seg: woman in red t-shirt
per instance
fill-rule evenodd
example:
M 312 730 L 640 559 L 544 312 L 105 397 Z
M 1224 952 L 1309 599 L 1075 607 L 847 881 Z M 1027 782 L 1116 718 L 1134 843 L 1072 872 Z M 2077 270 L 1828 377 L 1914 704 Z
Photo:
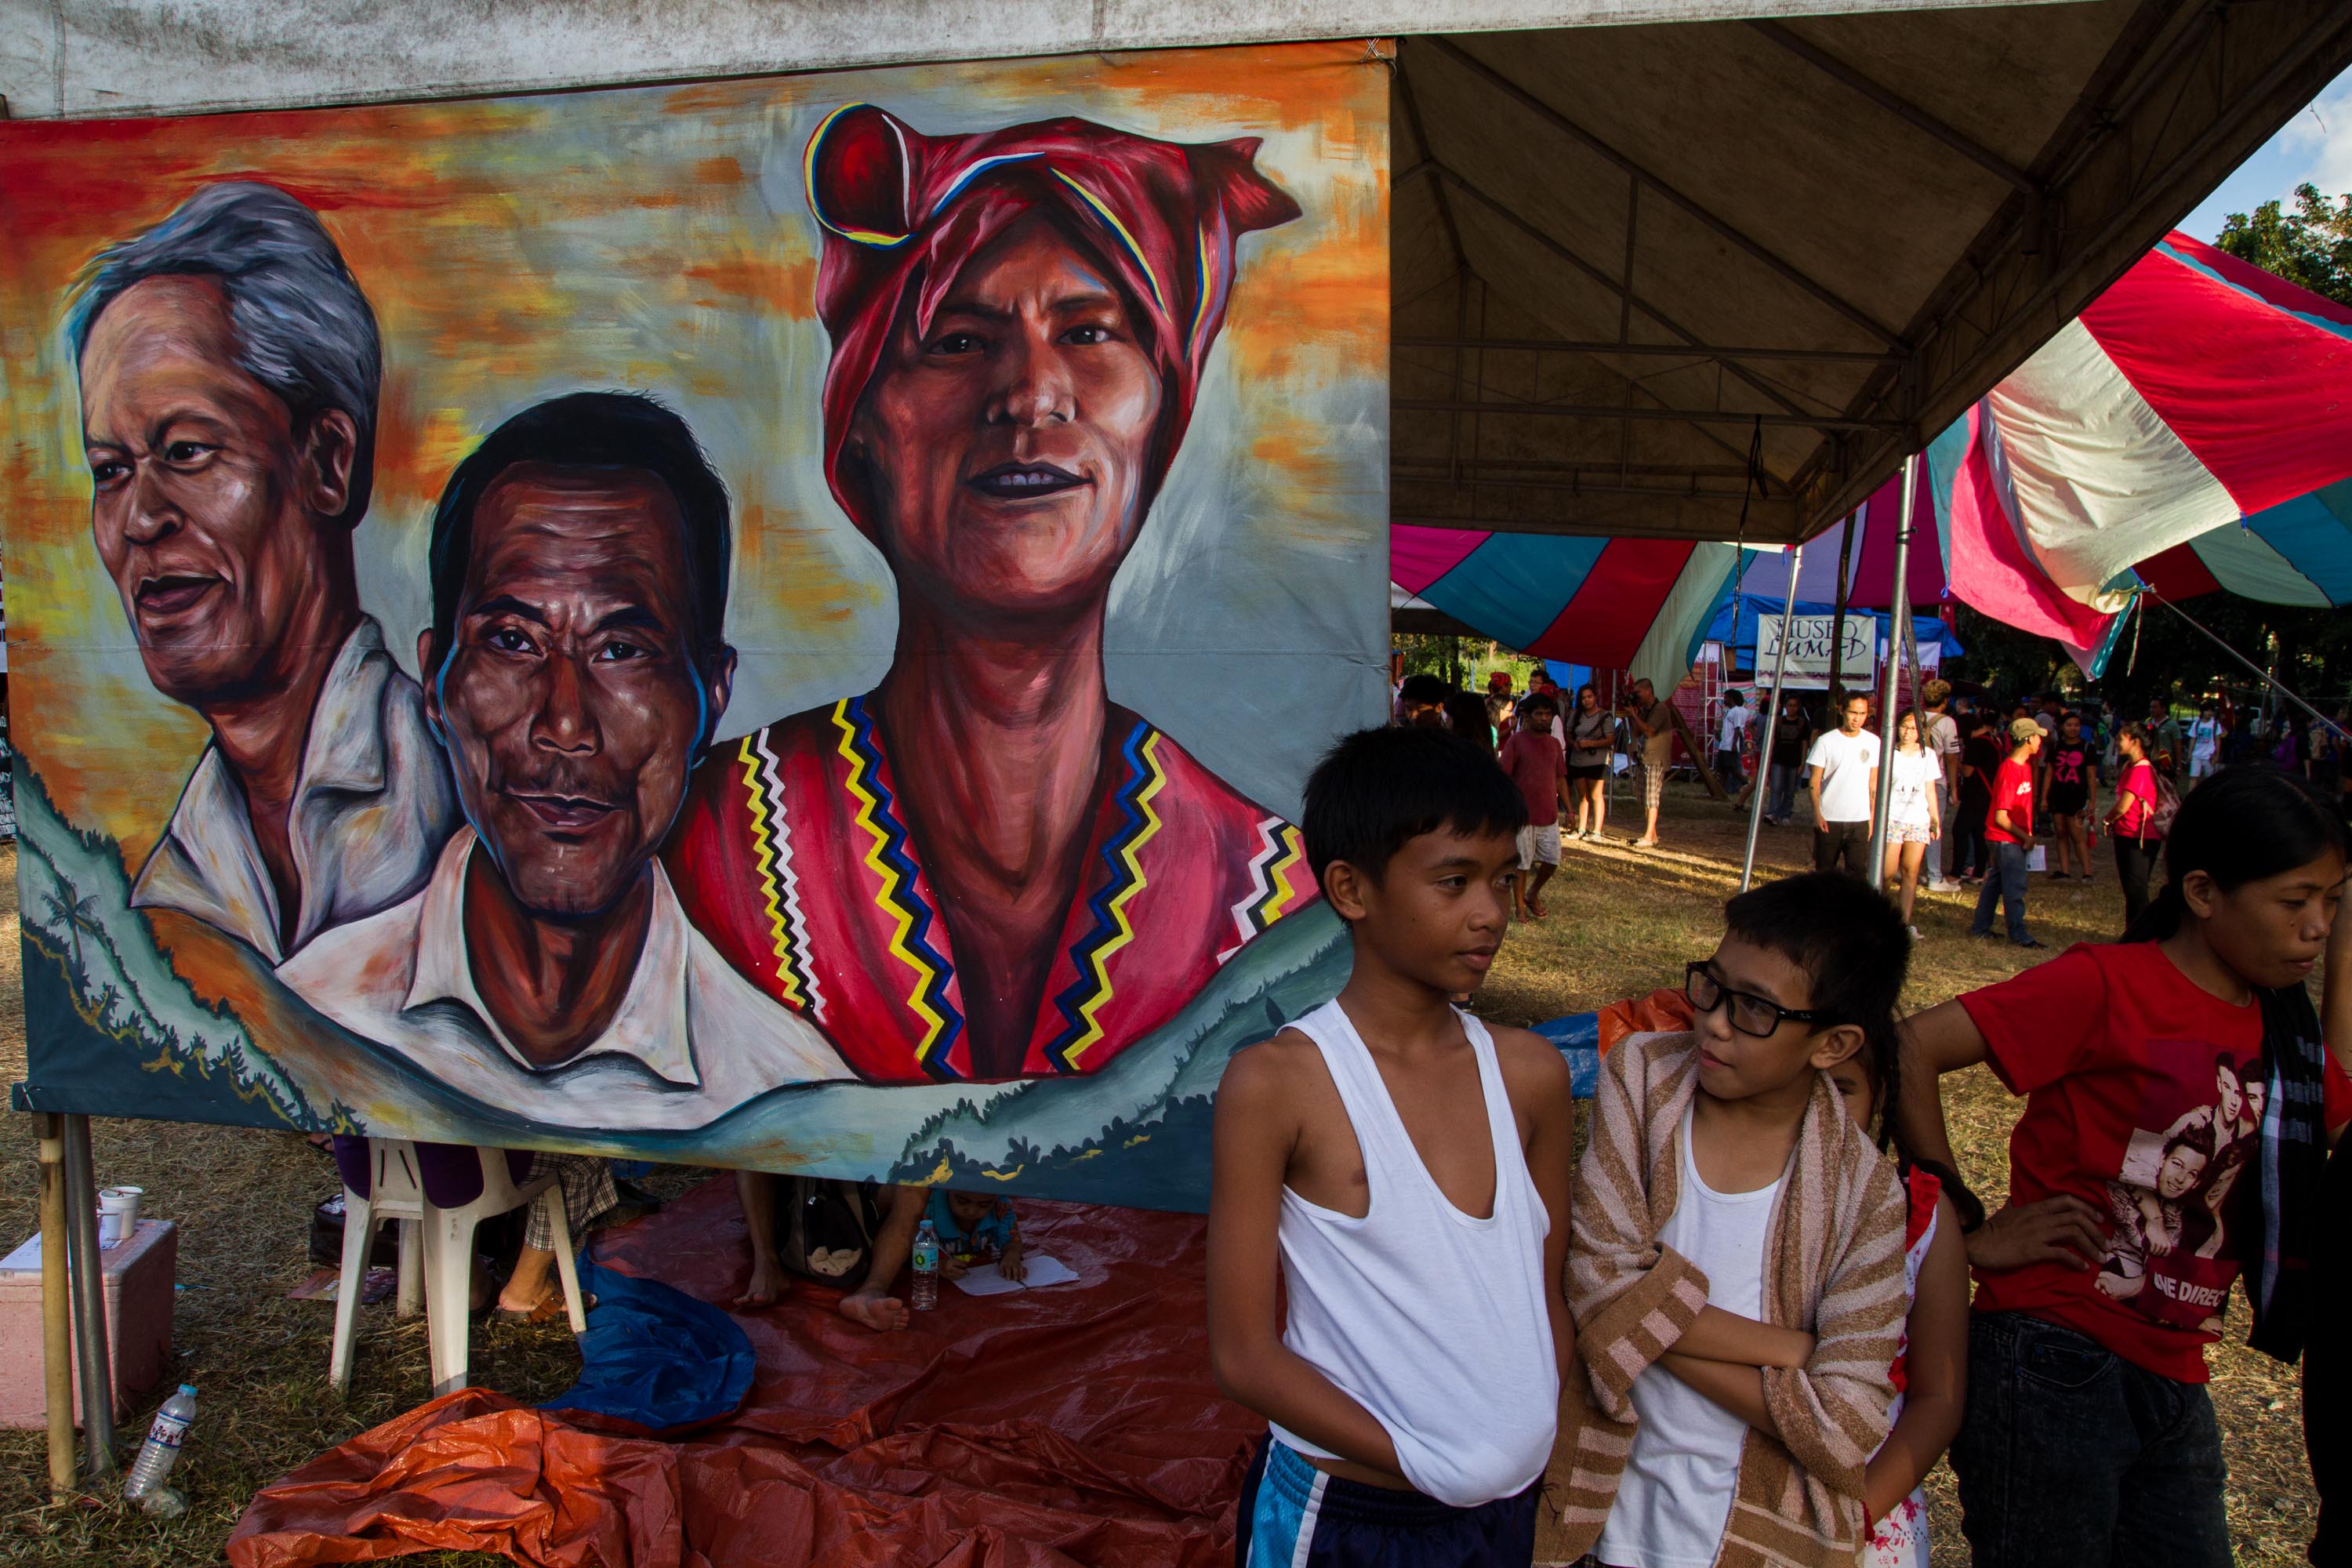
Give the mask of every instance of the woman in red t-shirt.
M 1901 1074 L 1903 1133 L 1922 1157 L 1952 1163 L 1937 1079 L 1981 1062 L 2027 1103 L 2010 1141 L 2010 1205 L 1970 1234 L 1968 1252 L 1979 1282 L 1971 1317 L 1968 1410 L 1950 1455 L 1977 1561 L 2007 1568 L 2123 1563 L 2147 1568 L 2221 1568 L 2232 1560 L 2223 1502 L 2225 1474 L 2202 1350 L 2219 1335 L 2230 1288 L 2244 1272 L 2258 1348 L 2294 1361 L 2312 1316 L 2308 1265 L 2322 1238 L 2324 1047 L 2305 982 L 2326 950 L 2351 848 L 2342 817 L 2306 779 L 2250 766 L 2216 773 L 2184 800 L 2164 848 L 2169 883 L 2118 944 L 2081 945 L 2014 978 L 1933 1008 L 1907 1021 Z
M 2159 791 L 2155 767 L 2147 757 L 2147 736 L 2143 723 L 2127 721 L 2117 731 L 2118 777 L 2115 806 L 2106 818 L 2124 897 L 2126 930 L 2138 921 L 2148 905 L 2148 884 L 2162 839 L 2153 831 L 2153 818 L 2158 805 Z

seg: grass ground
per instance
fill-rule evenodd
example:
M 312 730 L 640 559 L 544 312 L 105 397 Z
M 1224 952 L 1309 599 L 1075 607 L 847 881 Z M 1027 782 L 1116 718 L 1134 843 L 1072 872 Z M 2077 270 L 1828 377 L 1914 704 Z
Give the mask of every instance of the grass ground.
M 423 1320 L 399 1325 L 384 1306 L 364 1311 L 351 1400 L 339 1402 L 324 1384 L 331 1308 L 284 1298 L 310 1270 L 303 1242 L 310 1207 L 337 1186 L 330 1164 L 293 1134 L 103 1121 L 94 1125 L 100 1180 L 145 1186 L 152 1212 L 183 1226 L 175 1329 L 178 1376 L 201 1387 L 199 1423 L 178 1475 L 194 1504 L 185 1518 L 163 1523 L 97 1498 L 49 1505 L 40 1432 L 0 1432 L 0 1563 L 81 1563 L 129 1568 L 212 1563 L 251 1492 L 328 1447 L 428 1397 Z M 1670 795 L 1662 850 L 1575 845 L 1548 896 L 1549 919 L 1516 929 L 1479 1004 L 1497 1022 L 1530 1023 L 1679 982 L 1682 963 L 1712 950 L 1721 901 L 1737 886 L 1742 828 L 1727 809 L 1679 786 Z M 2236 1309 L 2231 1340 L 2213 1352 L 2214 1391 L 2231 1469 L 2229 1505 L 2241 1564 L 2269 1568 L 2301 1563 L 2315 1503 L 2304 1466 L 2295 1376 L 2242 1348 L 2242 1307 Z M 1963 900 L 1921 897 L 1909 1001 L 1920 1006 L 2016 972 L 2024 955 L 2002 943 L 1970 941 Z M 545 1399 L 573 1381 L 578 1358 L 562 1333 L 478 1330 L 473 1363 L 475 1381 L 526 1400 Z M 1961 1160 L 1989 1198 L 2000 1194 L 2006 1136 L 2018 1107 L 1979 1070 L 1946 1086 Z M 2037 884 L 2032 894 L 2036 933 L 2048 944 L 2111 938 L 2121 924 L 2120 899 L 2105 867 L 2090 889 Z M 36 1226 L 36 1161 L 31 1117 L 0 1117 L 0 1252 Z M 24 1076 L 13 848 L 0 850 L 0 1082 Z M 1930 1479 L 1937 1568 L 1968 1562 L 1946 1470 Z M 1765 829 L 1759 876 L 1796 870 L 1808 841 L 1801 831 Z M 161 1391 L 123 1423 L 126 1450 L 142 1430 Z M 464 1553 L 413 1559 L 445 1568 L 500 1561 Z M 696 1176 L 677 1170 L 656 1181 L 673 1191 Z

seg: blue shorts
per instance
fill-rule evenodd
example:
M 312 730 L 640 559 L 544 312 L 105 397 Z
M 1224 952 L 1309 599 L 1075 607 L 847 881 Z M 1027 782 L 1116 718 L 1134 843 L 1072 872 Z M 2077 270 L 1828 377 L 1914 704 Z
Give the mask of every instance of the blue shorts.
M 1514 1497 L 1461 1510 L 1422 1494 L 1380 1488 L 1325 1475 L 1291 1448 L 1268 1437 L 1262 1445 L 1245 1480 L 1240 1502 L 1236 1568 L 1525 1568 L 1532 1561 L 1540 1481 Z

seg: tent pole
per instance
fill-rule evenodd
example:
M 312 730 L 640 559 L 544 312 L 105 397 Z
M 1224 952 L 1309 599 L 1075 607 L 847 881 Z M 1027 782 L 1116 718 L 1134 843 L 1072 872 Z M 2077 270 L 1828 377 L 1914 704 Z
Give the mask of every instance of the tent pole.
M 1885 858 L 1889 831 L 1887 815 L 1891 799 L 1895 743 L 1899 724 L 1896 700 L 1899 675 L 1903 660 L 1903 639 L 1910 631 L 1911 612 L 1907 595 L 1907 563 L 1915 510 L 1917 455 L 1906 458 L 1890 594 L 1889 646 L 1883 684 L 1881 758 L 1873 817 L 1868 878 L 1872 886 L 1885 891 Z
M 117 1466 L 102 1264 L 97 1241 L 97 1200 L 89 1116 L 69 1113 L 63 1118 L 68 1233 L 73 1290 L 73 1337 L 79 1355 L 83 1432 L 88 1476 L 93 1479 L 114 1473 Z
M 1790 549 L 1787 595 L 1765 724 L 1759 744 L 1758 774 L 1752 794 L 1740 889 L 1745 893 L 1752 884 L 1759 826 L 1769 791 L 1769 761 L 1780 707 L 1793 611 L 1797 595 L 1802 547 L 1801 542 Z M 1735 597 L 1734 639 L 1736 647 L 1737 612 Z
M 1866 501 L 1845 520 L 1840 546 L 1831 631 L 1831 662 L 1828 676 L 1827 697 L 1833 706 L 1841 694 L 1843 677 L 1843 626 L 1850 602 L 1849 573 L 1854 539 L 1866 521 L 1869 508 Z
M 38 1119 L 39 1221 L 41 1248 L 41 1290 L 48 1467 L 53 1500 L 64 1500 L 76 1485 L 71 1316 L 63 1120 L 58 1113 L 42 1113 Z

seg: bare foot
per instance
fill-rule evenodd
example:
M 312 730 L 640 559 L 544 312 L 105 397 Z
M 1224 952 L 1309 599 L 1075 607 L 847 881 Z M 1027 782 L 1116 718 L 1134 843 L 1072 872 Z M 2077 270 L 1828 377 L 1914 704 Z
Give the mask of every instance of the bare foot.
M 1540 899 L 1531 898 L 1528 901 L 1528 910 L 1535 921 L 1542 921 L 1547 917 L 1547 911 Z
M 910 1321 L 910 1312 L 903 1301 L 882 1294 L 877 1290 L 861 1290 L 844 1297 L 838 1309 L 842 1315 L 877 1332 L 887 1332 L 905 1328 Z

